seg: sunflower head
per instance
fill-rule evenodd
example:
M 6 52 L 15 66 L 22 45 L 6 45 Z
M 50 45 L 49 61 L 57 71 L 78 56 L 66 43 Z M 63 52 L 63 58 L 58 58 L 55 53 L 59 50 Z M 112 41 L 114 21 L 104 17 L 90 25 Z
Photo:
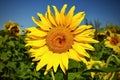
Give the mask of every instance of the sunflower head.
M 108 36 L 105 40 L 105 46 L 113 49 L 116 53 L 120 53 L 120 34 L 115 33 L 111 33 L 110 36 Z
M 18 24 L 12 21 L 10 21 L 4 24 L 4 31 L 9 33 L 11 35 L 19 36 L 21 32 L 21 30 Z
M 85 63 L 87 62 L 85 58 L 86 57 L 90 57 L 86 50 L 96 50 L 88 43 L 98 43 L 98 41 L 94 39 L 93 40 L 94 36 L 95 29 L 93 29 L 91 25 L 78 25 L 82 22 L 83 18 L 84 20 L 85 12 L 78 12 L 78 13 L 74 15 L 75 6 L 72 6 L 68 12 L 68 13 L 65 12 L 67 7 L 67 4 L 64 4 L 61 10 L 59 12 L 56 6 L 52 6 L 52 7 L 54 11 L 54 15 L 52 12 L 49 5 L 48 4 L 47 11 L 44 15 L 40 13 L 37 13 L 38 17 L 39 15 L 40 20 L 39 20 L 34 17 L 31 17 L 35 24 L 36 23 L 38 27 L 32 27 L 25 29 L 29 32 L 25 35 L 27 35 L 26 44 L 27 42 L 26 46 L 32 46 L 32 48 L 28 51 L 33 59 L 33 61 L 39 61 L 37 65 L 36 70 L 39 71 L 42 67 L 46 65 L 46 69 L 45 74 L 47 74 L 49 70 L 53 67 L 53 68 L 56 73 L 58 66 L 60 66 L 60 67 L 65 74 L 68 67 L 69 59 L 72 59 L 78 61 L 82 61 Z
M 116 33 L 119 31 L 119 28 L 115 26 L 111 28 L 111 32 Z
M 106 34 L 103 32 L 99 32 L 101 33 L 97 33 L 97 38 L 99 41 L 103 41 L 106 37 Z
M 106 64 L 102 61 L 90 59 L 90 61 L 88 61 L 86 65 L 87 67 L 87 69 L 99 69 L 105 65 Z M 96 74 L 95 72 L 91 72 L 91 76 L 93 79 Z
M 114 80 L 115 72 L 107 72 L 109 73 L 104 73 L 103 80 Z
M 111 30 L 105 30 L 105 35 L 107 36 L 111 36 L 111 32 L 112 34 Z
M 65 52 L 71 48 L 73 43 L 73 36 L 69 29 L 62 27 L 57 27 L 59 28 L 55 28 L 51 29 L 46 38 L 46 42 L 49 49 L 54 52 L 56 53 L 60 53 L 59 54 L 63 52 Z

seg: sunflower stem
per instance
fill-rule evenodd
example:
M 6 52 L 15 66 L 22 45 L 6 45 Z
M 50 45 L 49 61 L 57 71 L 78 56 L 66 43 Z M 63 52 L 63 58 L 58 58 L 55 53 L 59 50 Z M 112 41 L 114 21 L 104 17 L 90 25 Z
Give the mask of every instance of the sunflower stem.
M 113 58 L 115 59 L 118 64 L 120 64 L 120 60 L 114 55 L 112 55 L 108 57 L 105 67 L 108 67 L 108 65 Z
M 55 76 L 53 70 L 51 68 L 51 72 L 52 80 L 55 80 Z

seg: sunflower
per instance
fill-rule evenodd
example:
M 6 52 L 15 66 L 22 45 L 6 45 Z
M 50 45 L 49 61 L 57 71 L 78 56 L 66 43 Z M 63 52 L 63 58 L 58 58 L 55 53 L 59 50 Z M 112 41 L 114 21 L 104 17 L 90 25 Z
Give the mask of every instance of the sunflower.
M 108 73 L 104 73 L 103 80 L 114 80 L 115 72 L 110 72 Z
M 85 14 L 84 12 L 80 12 L 75 15 L 74 14 L 75 6 L 72 6 L 68 12 L 68 14 L 65 13 L 65 12 L 67 5 L 68 4 L 64 4 L 60 12 L 58 10 L 56 7 L 57 6 L 52 6 L 54 10 L 55 14 L 52 13 L 49 5 L 48 5 L 46 14 L 45 15 L 45 16 L 40 13 L 37 13 L 38 17 L 39 15 L 40 20 L 36 19 L 37 18 L 32 17 L 32 20 L 39 26 L 37 27 L 32 27 L 25 29 L 30 33 L 27 33 L 26 46 L 31 46 L 32 48 L 28 51 L 33 59 L 33 61 L 38 61 L 38 63 L 36 67 L 36 71 L 38 71 L 47 64 L 46 69 L 44 74 L 47 74 L 49 70 L 53 67 L 54 72 L 56 72 L 59 65 L 60 67 L 65 74 L 68 67 L 69 59 L 72 59 L 78 61 L 83 61 L 85 64 L 86 62 L 85 56 L 89 58 L 91 56 L 85 51 L 88 50 L 94 50 L 94 48 L 89 44 L 87 43 L 98 43 L 98 41 L 93 39 L 94 35 L 95 29 L 93 29 L 91 25 L 85 25 L 79 26 L 79 25 L 84 18 Z
M 104 32 L 101 32 L 97 33 L 97 38 L 99 41 L 103 41 L 106 37 L 106 34 Z
M 120 53 L 120 34 L 114 33 L 110 33 L 110 37 L 109 35 L 105 40 L 105 46 L 113 49 L 116 53 Z
M 16 23 L 12 21 L 10 21 L 4 24 L 4 30 L 5 32 L 9 32 L 9 35 L 12 35 L 19 36 L 21 32 L 20 26 Z
M 99 69 L 105 65 L 106 64 L 102 61 L 90 59 L 90 61 L 88 61 L 86 65 L 87 67 L 87 69 L 93 69 L 91 68 Z M 91 76 L 93 79 L 96 74 L 95 72 L 91 72 Z M 101 73 L 96 73 L 99 74 Z

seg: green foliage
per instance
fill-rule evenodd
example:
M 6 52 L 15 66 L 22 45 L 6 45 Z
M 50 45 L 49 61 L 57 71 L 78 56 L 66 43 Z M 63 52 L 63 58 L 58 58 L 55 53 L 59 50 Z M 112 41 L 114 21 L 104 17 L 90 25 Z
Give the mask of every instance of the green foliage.
M 18 36 L 12 36 L 8 35 L 3 31 L 1 29 L 0 33 L 0 37 L 1 35 L 0 40 L 0 79 L 3 80 L 17 80 L 15 79 L 22 80 L 20 79 L 24 80 L 28 79 L 35 80 L 40 78 L 40 73 L 35 71 L 34 69 L 34 65 L 31 64 L 31 60 L 27 53 L 25 53 L 27 50 L 26 46 L 25 48 L 25 44 L 24 40 L 25 36 L 24 35 Z
M 115 51 L 114 53 L 113 49 L 105 47 L 104 42 L 104 40 L 102 40 L 97 44 L 93 44 L 91 45 L 95 47 L 95 51 L 87 51 L 90 55 L 93 60 L 102 61 L 106 64 L 104 66 L 99 68 L 95 68 L 87 69 L 87 67 L 85 63 L 81 62 L 77 62 L 73 60 L 70 59 L 69 62 L 68 69 L 66 74 L 63 73 L 59 66 L 56 73 L 52 72 L 54 70 L 52 70 L 46 75 L 43 74 L 45 70 L 45 67 L 44 67 L 39 71 L 37 72 L 35 69 L 37 64 L 36 63 L 32 64 L 31 58 L 26 52 L 28 51 L 29 47 L 25 47 L 25 41 L 24 43 L 25 35 L 16 36 L 12 36 L 7 33 L 6 33 L 2 30 L 0 30 L 0 79 L 3 80 L 55 80 L 53 79 L 58 80 L 103 80 L 104 76 L 108 73 L 113 73 L 115 72 L 114 76 L 112 76 L 112 79 L 115 80 L 119 80 L 120 78 L 120 74 L 118 74 L 120 71 L 120 54 L 115 54 Z M 99 31 L 104 31 L 104 28 L 99 29 L 100 24 L 96 22 L 95 21 L 95 25 L 93 24 L 94 26 L 97 25 Z M 111 28 L 109 29 L 113 28 L 111 26 L 113 25 L 108 25 L 107 24 L 106 29 Z M 93 72 L 95 73 L 94 77 L 91 76 L 91 72 Z M 110 78 L 107 80 L 111 79 L 111 76 L 107 76 Z M 86 57 L 87 61 L 91 61 L 87 58 Z M 118 29 L 119 31 L 120 29 L 120 28 Z M 88 24 L 87 22 L 86 24 Z M 118 30 L 117 32 L 119 32 Z M 52 73 L 54 74 L 51 74 Z

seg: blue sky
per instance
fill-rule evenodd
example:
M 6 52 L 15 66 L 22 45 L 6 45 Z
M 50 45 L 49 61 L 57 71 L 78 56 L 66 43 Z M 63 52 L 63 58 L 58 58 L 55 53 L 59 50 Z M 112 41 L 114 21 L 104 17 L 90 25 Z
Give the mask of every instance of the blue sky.
M 43 14 L 45 13 L 47 9 L 47 5 L 56 5 L 59 10 L 60 10 L 63 5 L 64 4 L 68 4 L 67 11 L 74 5 L 76 6 L 75 14 L 76 13 L 81 11 L 85 11 L 86 15 L 85 18 L 89 19 L 87 20 L 93 20 L 91 21 L 97 20 L 101 23 L 103 27 L 108 23 L 112 23 L 118 25 L 120 25 L 120 0 L 0 0 L 0 29 L 2 29 L 4 24 L 5 23 L 10 20 L 15 22 L 19 24 L 20 25 L 22 29 L 27 28 L 33 26 L 35 26 L 34 22 L 32 21 L 31 16 L 35 16 L 37 19 L 37 12 L 39 12 Z

